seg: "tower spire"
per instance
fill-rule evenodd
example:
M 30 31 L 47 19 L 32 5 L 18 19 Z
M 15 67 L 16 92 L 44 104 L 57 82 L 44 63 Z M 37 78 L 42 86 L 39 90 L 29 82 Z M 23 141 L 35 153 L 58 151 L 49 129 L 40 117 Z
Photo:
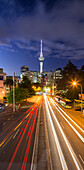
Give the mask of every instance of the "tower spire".
M 42 38 L 41 40 L 41 46 L 40 57 L 43 57 L 42 46 Z
M 42 51 L 42 38 L 41 40 L 41 53 Z

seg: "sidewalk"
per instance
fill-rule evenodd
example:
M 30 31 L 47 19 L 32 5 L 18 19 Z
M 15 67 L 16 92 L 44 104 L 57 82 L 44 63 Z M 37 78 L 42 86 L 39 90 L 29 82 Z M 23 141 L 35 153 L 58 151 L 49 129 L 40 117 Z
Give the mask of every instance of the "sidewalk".
M 81 111 L 76 111 L 73 109 L 66 109 L 58 103 L 57 104 L 71 117 L 83 130 L 84 128 L 84 114 L 81 113 Z M 55 100 L 55 102 L 56 102 L 56 101 Z
M 81 111 L 76 111 L 73 109 L 64 109 L 68 114 L 80 127 L 84 129 L 84 114 L 81 113 Z
M 80 112 L 82 111 L 77 111 L 73 109 L 75 108 L 69 109 L 65 108 L 57 102 L 54 100 L 59 106 L 60 108 L 61 106 L 61 109 L 65 111 L 78 125 L 83 129 L 84 129 L 84 114 L 82 113 Z

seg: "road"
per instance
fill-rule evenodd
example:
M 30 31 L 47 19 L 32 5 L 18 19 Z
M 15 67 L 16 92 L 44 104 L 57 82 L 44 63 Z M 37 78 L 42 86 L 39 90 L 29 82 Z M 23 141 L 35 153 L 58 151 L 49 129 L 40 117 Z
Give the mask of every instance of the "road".
M 51 155 L 52 165 L 54 170 L 59 169 L 80 169 L 84 169 L 84 134 L 84 130 L 82 129 L 69 118 L 65 112 L 63 112 L 63 111 L 51 97 L 46 97 L 48 96 L 44 95 L 46 115 L 47 126 L 48 132 L 49 140 Z
M 39 169 L 39 167 L 43 170 L 69 170 L 84 169 L 84 136 L 84 130 L 75 123 L 63 110 L 54 100 L 53 98 L 44 94 L 45 95 L 41 96 L 37 103 L 35 98 L 34 102 L 35 102 L 31 107 L 27 108 L 22 108 L 19 112 L 15 114 L 6 112 L 6 114 L 1 114 L 0 119 L 2 119 L 2 124 L 0 128 L 0 170 L 14 170 L 12 169 L 21 170 L 29 169 L 34 170 Z M 32 158 L 34 157 L 34 152 L 38 154 L 35 154 L 37 160 L 35 165 L 32 169 L 31 167 L 31 162 L 35 162 Z M 37 144 L 36 145 L 38 145 L 37 150 L 37 152 L 36 152 L 35 147 L 35 141 L 37 141 L 37 136 L 39 135 Z M 40 123 L 38 124 L 37 117 L 40 116 Z M 37 123 L 39 127 L 39 132 L 38 134 L 37 127 Z
M 32 154 L 33 150 L 34 139 L 36 124 L 37 121 L 39 104 L 35 103 L 28 109 L 22 109 L 20 112 L 16 113 L 17 114 L 11 112 L 11 115 L 7 110 L 6 114 L 5 112 L 0 115 L 0 119 L 2 119 L 2 123 L 0 127 L 0 170 L 13 169 L 30 169 L 31 165 Z

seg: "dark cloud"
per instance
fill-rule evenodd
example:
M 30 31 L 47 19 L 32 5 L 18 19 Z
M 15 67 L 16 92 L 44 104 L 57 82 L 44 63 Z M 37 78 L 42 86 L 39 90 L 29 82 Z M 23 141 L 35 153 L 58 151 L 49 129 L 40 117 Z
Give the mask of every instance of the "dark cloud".
M 84 1 L 80 0 L 48 0 L 14 0 L 8 1 L 10 0 L 0 0 L 0 46 L 11 46 L 12 50 L 16 46 L 17 48 L 30 51 L 31 55 L 33 51 L 38 57 L 39 53 L 40 40 L 42 37 L 44 44 L 44 55 L 47 57 L 65 58 L 76 59 L 83 59 L 84 57 Z
M 36 0 L 14 0 L 8 1 L 10 0 L 3 0 L 5 1 L 1 0 L 0 1 L 0 15 L 6 18 L 10 17 L 11 18 L 18 17 L 22 15 L 25 16 L 23 15 L 28 15 L 34 13 L 35 8 L 36 4 Z

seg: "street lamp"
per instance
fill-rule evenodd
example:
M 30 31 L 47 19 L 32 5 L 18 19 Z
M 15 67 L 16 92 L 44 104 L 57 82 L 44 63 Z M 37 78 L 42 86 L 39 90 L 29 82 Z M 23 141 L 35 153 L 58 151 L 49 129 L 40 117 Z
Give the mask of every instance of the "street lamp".
M 13 112 L 15 112 L 15 81 L 14 83 L 15 79 L 15 73 L 13 73 Z
M 76 85 L 78 83 L 74 82 L 73 81 L 73 85 Z
M 81 88 L 81 113 L 83 109 L 82 100 L 82 85 L 80 84 L 78 84 Z M 75 87 L 77 85 L 77 82 L 74 81 L 73 84 Z

